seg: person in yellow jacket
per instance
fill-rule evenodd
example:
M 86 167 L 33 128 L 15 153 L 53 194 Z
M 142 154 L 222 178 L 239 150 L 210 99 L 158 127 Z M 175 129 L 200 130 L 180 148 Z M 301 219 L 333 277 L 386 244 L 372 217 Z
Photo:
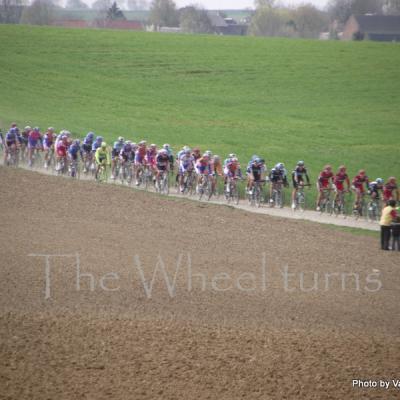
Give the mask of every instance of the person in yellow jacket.
M 111 165 L 110 156 L 110 154 L 107 148 L 107 146 L 106 142 L 102 142 L 100 147 L 98 147 L 95 153 L 96 171 L 95 175 L 95 179 L 97 179 L 98 173 L 100 169 L 101 165 L 103 165 L 106 167 Z
M 381 231 L 381 250 L 389 250 L 389 244 L 391 236 L 391 225 L 393 221 L 397 218 L 396 204 L 396 200 L 390 200 L 387 206 L 383 209 L 380 221 Z

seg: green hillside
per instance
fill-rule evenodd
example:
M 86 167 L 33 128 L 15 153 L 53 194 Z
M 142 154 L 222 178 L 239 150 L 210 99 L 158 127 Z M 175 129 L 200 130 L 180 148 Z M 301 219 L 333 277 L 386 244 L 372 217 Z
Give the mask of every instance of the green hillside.
M 186 143 L 212 149 L 223 156 L 236 151 L 244 164 L 253 153 L 264 155 L 269 165 L 281 160 L 291 167 L 298 159 L 304 159 L 315 175 L 324 163 L 331 162 L 335 167 L 340 163 L 347 163 L 352 174 L 361 166 L 373 177 L 400 173 L 400 44 L 363 42 L 328 42 L 240 37 L 200 36 L 97 30 L 83 30 L 0 25 L 0 125 L 4 130 L 11 121 L 45 127 L 67 128 L 81 136 L 91 129 L 110 140 L 119 134 L 135 140 L 145 139 L 160 144 L 168 142 L 176 148 Z

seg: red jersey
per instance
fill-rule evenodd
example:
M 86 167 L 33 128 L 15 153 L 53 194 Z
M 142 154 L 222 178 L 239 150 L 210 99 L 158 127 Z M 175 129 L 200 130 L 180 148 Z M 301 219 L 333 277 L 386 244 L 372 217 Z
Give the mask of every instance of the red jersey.
M 369 178 L 365 175 L 364 176 L 358 175 L 353 179 L 352 183 L 353 185 L 353 186 L 361 192 L 364 192 L 364 184 L 368 187 L 369 182 Z
M 396 192 L 398 188 L 397 184 L 392 184 L 388 183 L 384 185 L 383 190 L 383 197 L 384 201 L 388 201 L 392 199 L 396 200 L 393 195 L 393 193 L 395 190 Z
M 60 141 L 57 144 L 56 152 L 59 157 L 66 157 L 67 153 L 67 146 L 64 142 Z
M 338 172 L 333 178 L 333 181 L 337 189 L 337 190 L 342 191 L 344 190 L 344 182 L 346 182 L 349 186 L 349 178 L 347 174 L 348 173 L 342 173 Z
M 333 178 L 333 176 L 334 176 L 332 172 L 328 172 L 325 170 L 323 170 L 320 174 L 318 180 L 320 184 L 320 187 L 324 188 L 328 188 L 329 184 L 329 180 Z

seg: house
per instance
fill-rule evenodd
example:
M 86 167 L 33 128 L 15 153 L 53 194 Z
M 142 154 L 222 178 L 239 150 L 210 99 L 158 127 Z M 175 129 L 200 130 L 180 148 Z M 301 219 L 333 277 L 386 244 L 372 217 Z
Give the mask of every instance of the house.
M 400 41 L 400 16 L 369 15 L 352 15 L 346 23 L 343 31 L 342 40 L 360 40 L 391 41 Z
M 207 13 L 211 23 L 214 33 L 222 35 L 246 35 L 248 26 L 247 25 L 239 24 L 232 18 L 225 18 L 217 11 L 208 11 Z

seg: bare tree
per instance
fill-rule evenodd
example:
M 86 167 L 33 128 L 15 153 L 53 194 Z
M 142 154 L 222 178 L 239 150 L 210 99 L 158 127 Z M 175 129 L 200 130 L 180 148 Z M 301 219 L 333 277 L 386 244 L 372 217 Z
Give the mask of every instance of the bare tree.
M 176 7 L 176 5 L 173 0 L 153 0 L 150 7 L 150 20 L 156 28 L 164 26 L 175 27 L 179 25 L 179 16 Z
M 210 18 L 205 10 L 195 6 L 188 6 L 179 10 L 179 14 L 180 26 L 184 32 L 193 33 L 212 33 L 212 24 Z
M 24 4 L 22 0 L 0 0 L 0 23 L 9 23 L 14 24 L 19 23 L 23 9 Z
M 299 37 L 308 38 L 318 38 L 321 32 L 328 29 L 329 23 L 328 19 L 327 14 L 319 10 L 314 6 L 310 4 L 306 4 L 299 7 L 293 11 L 293 17 L 294 27 Z
M 383 5 L 383 10 L 386 15 L 400 15 L 400 0 L 386 0 L 384 6 Z
M 55 7 L 54 3 L 50 0 L 34 0 L 32 4 L 29 7 L 25 7 L 22 13 L 20 22 L 25 24 L 40 25 L 50 25 L 54 19 L 54 13 Z

